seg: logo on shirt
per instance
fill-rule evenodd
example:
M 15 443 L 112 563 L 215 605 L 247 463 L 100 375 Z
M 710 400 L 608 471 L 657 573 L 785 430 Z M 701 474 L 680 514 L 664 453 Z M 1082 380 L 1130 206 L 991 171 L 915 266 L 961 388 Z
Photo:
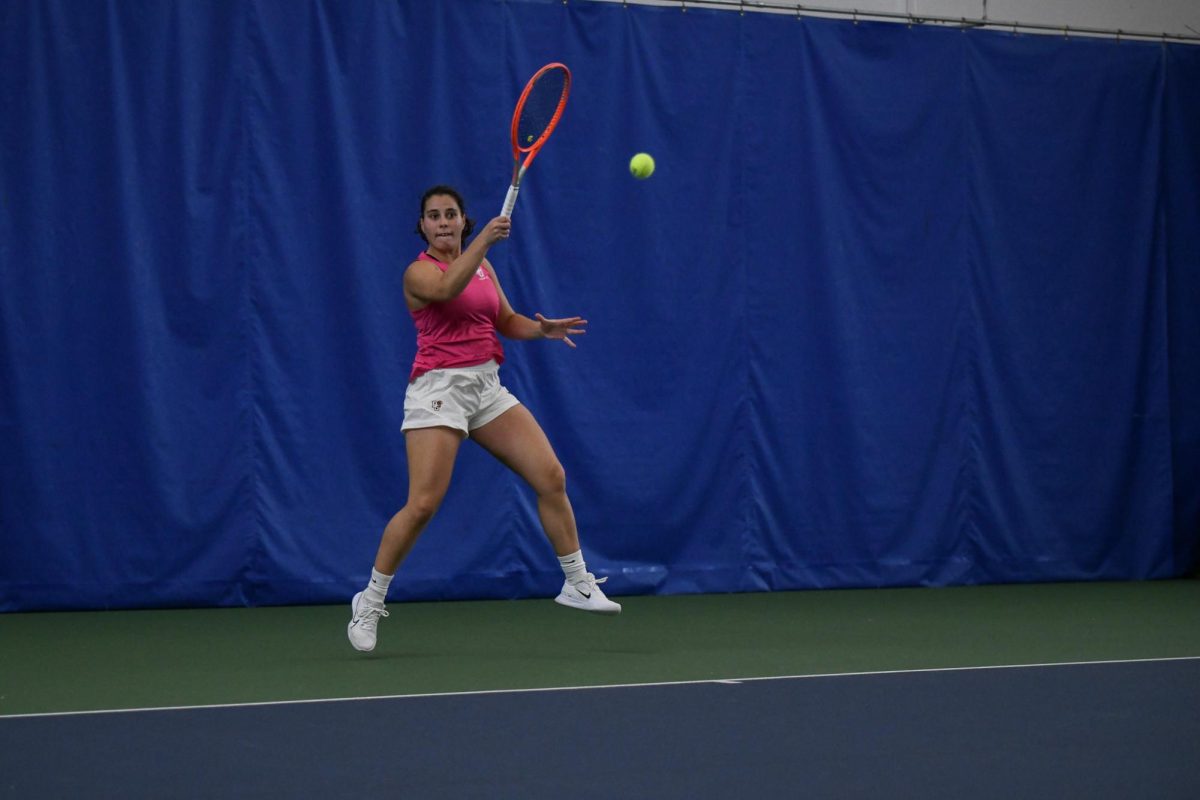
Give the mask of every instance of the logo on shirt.
M 440 411 L 444 401 L 438 400 L 433 400 L 430 405 L 434 411 Z
M 484 268 L 483 267 L 479 267 L 476 272 L 476 275 L 479 280 L 486 280 L 488 276 Z

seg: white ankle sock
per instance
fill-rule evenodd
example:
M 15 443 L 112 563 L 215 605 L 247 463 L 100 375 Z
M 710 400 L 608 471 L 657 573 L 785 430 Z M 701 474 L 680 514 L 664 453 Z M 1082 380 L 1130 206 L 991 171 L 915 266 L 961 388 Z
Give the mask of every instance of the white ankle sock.
M 371 574 L 371 578 L 364 592 L 364 599 L 376 605 L 383 605 L 393 576 L 391 575 L 384 575 L 373 568 Z
M 563 556 L 559 556 L 558 559 L 562 568 L 567 581 L 572 584 L 576 583 L 584 579 L 586 575 L 586 565 L 580 549 L 573 553 Z

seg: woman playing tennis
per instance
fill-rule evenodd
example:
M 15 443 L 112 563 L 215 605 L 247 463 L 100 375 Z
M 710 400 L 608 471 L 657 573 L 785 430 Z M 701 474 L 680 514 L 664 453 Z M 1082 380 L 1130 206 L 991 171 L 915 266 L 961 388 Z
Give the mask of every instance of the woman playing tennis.
M 541 427 L 528 410 L 498 380 L 498 367 L 505 357 L 497 333 L 514 340 L 553 339 L 574 347 L 571 336 L 584 334 L 586 321 L 579 317 L 548 319 L 537 313 L 536 321 L 513 311 L 486 256 L 490 247 L 509 236 L 511 221 L 506 215 L 493 218 L 464 250 L 463 243 L 474 227 L 459 193 L 449 186 L 434 186 L 423 194 L 417 232 L 429 246 L 405 270 L 403 293 L 417 330 L 417 351 L 405 399 L 403 430 L 405 434 L 409 476 L 408 502 L 386 525 L 367 587 L 353 597 L 348 636 L 355 649 L 368 652 L 376 646 L 378 620 L 389 615 L 383 604 L 393 575 L 439 507 L 447 490 L 460 444 L 468 436 L 526 481 L 536 494 L 540 521 L 566 576 L 556 603 L 602 614 L 619 614 L 621 606 L 605 597 L 582 557 L 573 511 L 565 490 L 565 473 Z

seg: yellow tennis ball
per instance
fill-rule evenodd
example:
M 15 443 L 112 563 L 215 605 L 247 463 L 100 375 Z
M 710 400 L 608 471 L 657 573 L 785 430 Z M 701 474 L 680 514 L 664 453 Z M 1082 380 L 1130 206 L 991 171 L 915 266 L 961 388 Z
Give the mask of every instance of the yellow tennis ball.
M 532 134 L 528 134 L 526 139 L 527 143 L 532 142 L 533 138 Z
M 645 179 L 649 177 L 653 174 L 655 167 L 654 159 L 648 153 L 638 153 L 632 157 L 629 166 L 630 171 L 633 176 L 638 179 Z

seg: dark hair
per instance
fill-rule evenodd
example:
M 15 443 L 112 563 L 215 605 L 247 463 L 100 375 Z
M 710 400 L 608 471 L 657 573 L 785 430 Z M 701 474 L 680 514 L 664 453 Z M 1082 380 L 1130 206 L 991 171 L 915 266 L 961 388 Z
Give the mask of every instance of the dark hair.
M 465 220 L 462 236 L 464 240 L 470 235 L 474 227 L 474 220 L 467 216 L 464 201 L 460 193 L 452 187 L 445 185 L 435 185 L 424 192 L 421 199 L 419 219 L 415 231 L 428 245 L 428 240 L 421 229 L 420 220 L 424 215 L 426 203 L 430 197 L 440 195 L 450 196 L 456 203 Z

